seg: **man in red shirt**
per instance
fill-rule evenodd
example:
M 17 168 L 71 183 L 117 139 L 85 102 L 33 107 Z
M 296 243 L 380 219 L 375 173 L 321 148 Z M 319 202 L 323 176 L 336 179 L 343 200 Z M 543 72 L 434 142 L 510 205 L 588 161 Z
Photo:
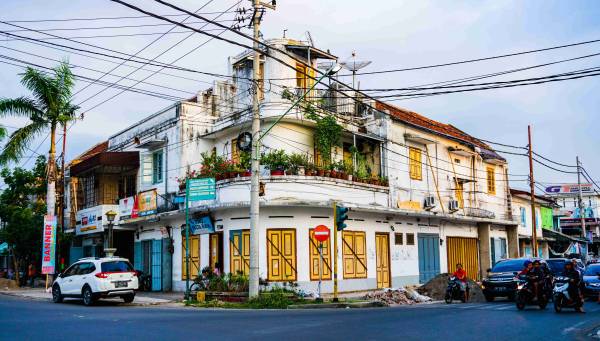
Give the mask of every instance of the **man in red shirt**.
M 463 267 L 461 263 L 457 263 L 459 264 L 456 264 L 456 269 L 452 276 L 454 276 L 460 281 L 461 289 L 461 290 L 465 291 L 466 297 L 467 302 L 469 297 L 468 298 L 469 291 L 467 285 L 467 274 Z

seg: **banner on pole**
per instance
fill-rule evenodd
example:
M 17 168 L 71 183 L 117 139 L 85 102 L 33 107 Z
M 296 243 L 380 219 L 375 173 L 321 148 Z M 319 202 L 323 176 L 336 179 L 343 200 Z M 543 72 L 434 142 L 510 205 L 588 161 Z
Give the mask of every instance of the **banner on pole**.
M 56 216 L 52 215 L 45 215 L 44 218 L 43 239 L 42 244 L 42 261 L 41 274 L 55 274 L 55 263 L 56 241 L 56 233 L 57 223 Z

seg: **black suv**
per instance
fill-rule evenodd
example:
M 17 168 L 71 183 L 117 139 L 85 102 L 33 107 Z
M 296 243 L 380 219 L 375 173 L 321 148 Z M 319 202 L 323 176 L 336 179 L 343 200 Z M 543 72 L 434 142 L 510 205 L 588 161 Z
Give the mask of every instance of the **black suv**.
M 532 261 L 532 259 L 524 258 L 517 259 L 512 259 L 502 260 L 498 262 L 490 269 L 488 269 L 488 277 L 482 281 L 482 287 L 483 293 L 487 301 L 489 302 L 493 301 L 496 297 L 506 297 L 512 301 L 515 297 L 518 282 L 515 278 L 518 273 L 524 268 L 524 263 L 528 260 Z

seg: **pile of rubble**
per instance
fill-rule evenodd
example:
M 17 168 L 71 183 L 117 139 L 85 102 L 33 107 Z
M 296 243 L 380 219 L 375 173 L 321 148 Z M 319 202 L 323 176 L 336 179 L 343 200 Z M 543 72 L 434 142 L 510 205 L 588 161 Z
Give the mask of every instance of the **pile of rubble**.
M 431 298 L 420 294 L 414 290 L 409 288 L 402 288 L 398 288 L 386 289 L 383 291 L 369 292 L 365 297 L 365 299 L 377 301 L 381 302 L 387 305 L 411 305 L 417 303 L 428 302 L 432 300 Z
M 435 300 L 444 300 L 445 294 L 447 288 L 449 276 L 448 274 L 440 274 L 432 279 L 428 282 L 418 288 L 419 293 L 426 295 L 430 297 Z M 469 294 L 469 302 L 474 303 L 485 302 L 485 297 L 479 284 L 468 278 Z

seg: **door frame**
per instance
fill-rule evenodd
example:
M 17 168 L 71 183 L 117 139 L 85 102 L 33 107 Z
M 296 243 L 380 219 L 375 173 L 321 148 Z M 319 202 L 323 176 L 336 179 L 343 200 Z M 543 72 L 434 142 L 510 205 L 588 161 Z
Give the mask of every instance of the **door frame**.
M 377 277 L 378 273 L 379 273 L 379 269 L 377 265 L 378 254 L 377 250 L 378 246 L 378 236 L 383 237 L 387 240 L 386 246 L 387 250 L 387 269 L 389 286 L 386 288 L 392 287 L 391 264 L 391 258 L 390 251 L 391 253 L 390 240 L 390 234 L 385 232 L 377 232 L 375 233 L 375 237 L 376 249 L 375 247 L 376 255 L 376 279 L 378 289 L 379 287 L 379 281 Z M 381 287 L 381 288 L 385 288 L 386 287 Z

